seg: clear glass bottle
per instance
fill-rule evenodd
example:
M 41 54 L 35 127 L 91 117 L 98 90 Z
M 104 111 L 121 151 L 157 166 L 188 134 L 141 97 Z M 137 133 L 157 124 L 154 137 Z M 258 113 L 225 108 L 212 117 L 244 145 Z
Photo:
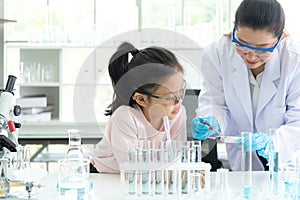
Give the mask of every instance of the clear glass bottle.
M 68 130 L 69 138 L 69 145 L 65 158 L 84 158 L 84 156 L 81 145 L 81 130 L 75 129 L 70 129 Z

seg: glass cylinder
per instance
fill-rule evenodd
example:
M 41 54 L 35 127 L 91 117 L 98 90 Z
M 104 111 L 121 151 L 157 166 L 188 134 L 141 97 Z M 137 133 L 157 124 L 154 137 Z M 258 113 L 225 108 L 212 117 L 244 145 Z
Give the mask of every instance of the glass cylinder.
M 284 187 L 285 193 L 284 195 L 285 199 L 292 199 L 299 200 L 300 198 L 300 152 L 298 151 L 297 151 L 291 155 L 291 158 L 289 162 L 283 167 L 284 169 Z
M 54 82 L 54 68 L 55 66 L 46 62 L 42 64 L 41 75 L 41 81 L 44 82 Z
M 270 192 L 272 196 L 278 196 L 279 194 L 279 173 L 278 168 L 279 170 L 278 159 L 278 151 L 278 135 L 276 131 L 276 129 L 269 129 L 269 135 L 270 139 L 269 144 L 269 166 L 270 184 Z
M 20 75 L 21 81 L 19 82 L 24 83 L 30 83 L 31 79 L 31 62 L 20 62 Z
M 252 133 L 250 132 L 242 132 L 241 135 L 241 153 L 242 151 L 241 159 L 241 170 L 243 173 L 243 183 L 242 192 L 243 198 L 248 199 L 251 197 L 252 191 Z
M 65 158 L 84 158 L 84 155 L 81 146 L 81 130 L 75 129 L 70 129 L 68 130 L 69 138 L 69 145 Z
M 30 82 L 35 83 L 41 82 L 40 81 L 40 62 L 32 62 L 31 65 L 30 81 Z
M 219 184 L 218 187 L 218 199 L 231 200 L 232 198 L 231 194 L 230 193 L 231 190 L 228 183 L 228 179 L 229 169 L 225 169 L 221 168 L 222 169 L 217 169 L 217 178 L 216 182 Z

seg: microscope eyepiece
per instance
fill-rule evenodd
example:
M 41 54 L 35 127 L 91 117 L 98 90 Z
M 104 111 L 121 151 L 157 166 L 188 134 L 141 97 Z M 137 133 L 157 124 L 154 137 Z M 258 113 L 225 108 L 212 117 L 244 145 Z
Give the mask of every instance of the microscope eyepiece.
M 13 93 L 14 85 L 15 85 L 16 77 L 12 75 L 10 75 L 9 74 L 8 79 L 6 86 L 5 91 Z

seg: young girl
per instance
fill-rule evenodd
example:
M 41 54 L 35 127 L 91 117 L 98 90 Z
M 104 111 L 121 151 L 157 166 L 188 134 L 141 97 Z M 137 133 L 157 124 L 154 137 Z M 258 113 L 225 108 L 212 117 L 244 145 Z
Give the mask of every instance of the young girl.
M 119 164 L 127 161 L 127 145 L 128 141 L 148 140 L 163 141 L 167 140 L 163 120 L 164 115 L 168 117 L 170 125 L 170 135 L 172 140 L 181 141 L 186 141 L 187 137 L 186 130 L 186 112 L 181 103 L 185 93 L 185 82 L 183 78 L 183 69 L 174 54 L 166 49 L 159 47 L 151 47 L 139 50 L 129 43 L 123 43 L 112 56 L 109 63 L 109 72 L 114 90 L 114 99 L 111 108 L 108 112 L 111 116 L 107 124 L 106 133 L 103 138 L 97 145 L 93 155 L 92 163 L 99 172 L 108 173 L 119 173 Z M 129 52 L 133 57 L 128 62 Z

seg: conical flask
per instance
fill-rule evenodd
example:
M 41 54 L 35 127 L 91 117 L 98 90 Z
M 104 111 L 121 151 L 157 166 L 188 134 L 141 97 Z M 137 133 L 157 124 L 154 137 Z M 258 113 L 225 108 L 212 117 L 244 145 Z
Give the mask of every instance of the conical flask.
M 69 138 L 69 145 L 65 158 L 84 158 L 84 155 L 81 146 L 81 130 L 75 129 L 70 129 L 68 130 Z

